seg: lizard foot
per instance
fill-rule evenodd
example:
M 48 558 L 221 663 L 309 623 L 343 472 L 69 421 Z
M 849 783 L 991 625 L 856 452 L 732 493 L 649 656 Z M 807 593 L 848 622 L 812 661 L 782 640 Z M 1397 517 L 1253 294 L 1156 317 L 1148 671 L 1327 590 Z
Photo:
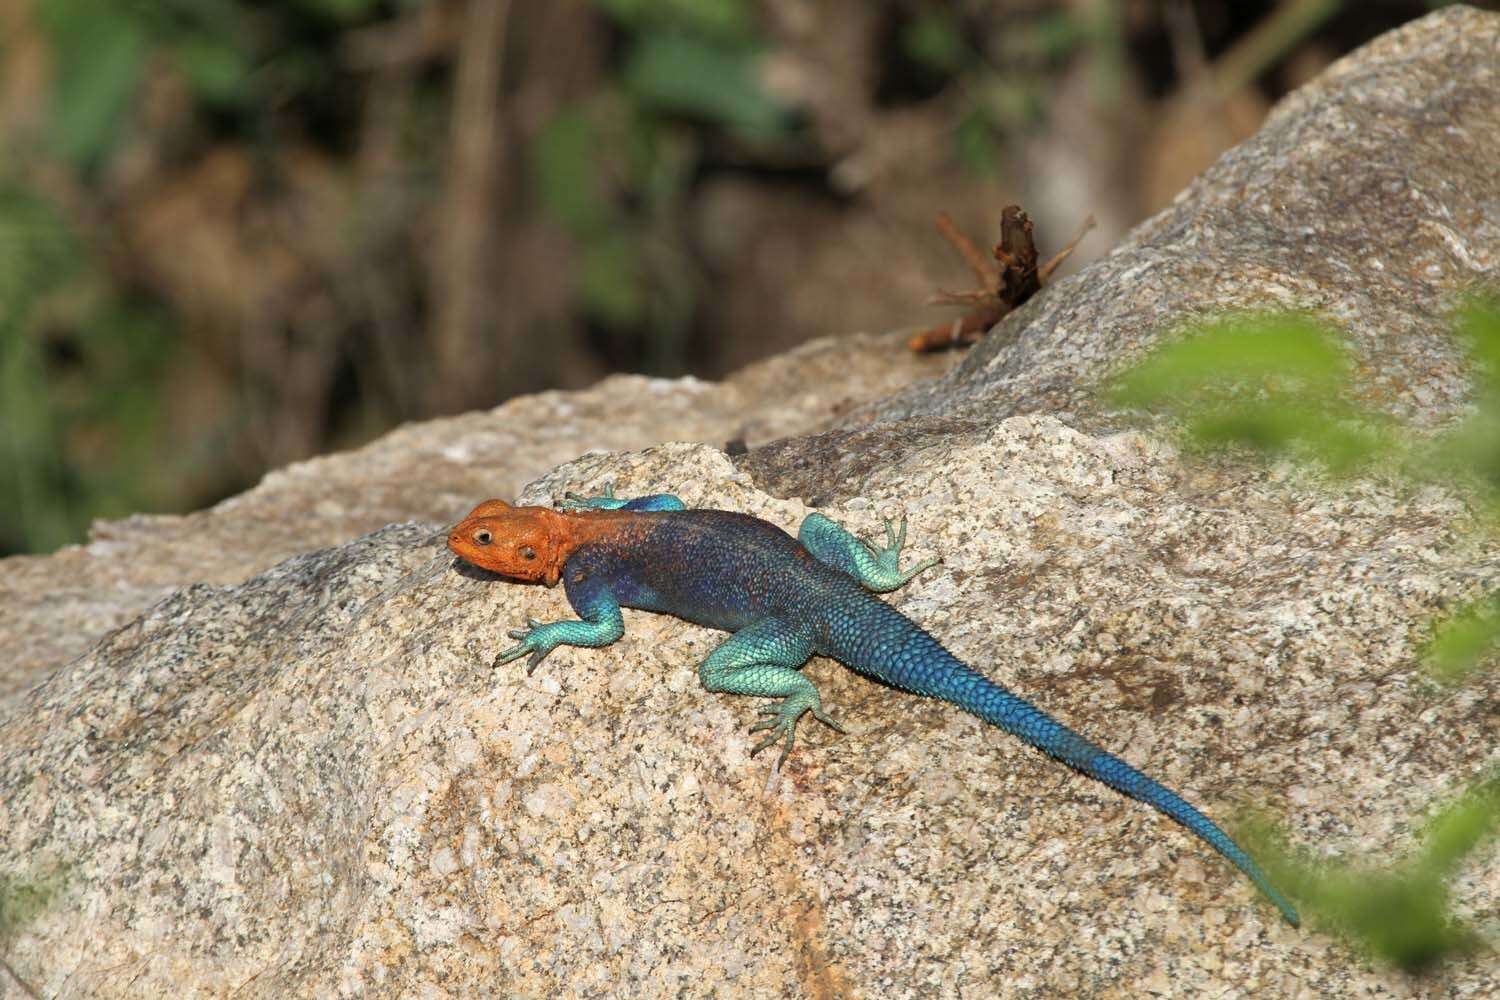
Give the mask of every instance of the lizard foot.
M 519 644 L 497 654 L 492 664 L 492 668 L 497 668 L 502 665 L 525 655 L 530 654 L 526 669 L 527 676 L 531 676 L 539 664 L 559 643 L 549 635 L 549 626 L 529 616 L 526 620 L 527 629 L 509 629 L 508 634 L 511 638 L 521 640 Z
M 794 746 L 796 724 L 804 713 L 810 712 L 814 718 L 841 733 L 847 732 L 844 728 L 822 710 L 816 693 L 809 695 L 795 694 L 785 698 L 778 704 L 769 704 L 761 707 L 758 712 L 765 717 L 748 728 L 750 733 L 769 729 L 767 736 L 749 752 L 751 757 L 783 740 L 785 745 L 776 762 L 775 770 L 780 771 Z
M 907 519 L 904 514 L 899 520 L 885 519 L 886 545 L 881 548 L 865 538 L 860 539 L 878 565 L 882 589 L 892 590 L 904 584 L 925 570 L 942 562 L 941 557 L 933 557 L 918 563 L 904 571 L 900 570 L 900 553 L 905 544 L 907 528 Z

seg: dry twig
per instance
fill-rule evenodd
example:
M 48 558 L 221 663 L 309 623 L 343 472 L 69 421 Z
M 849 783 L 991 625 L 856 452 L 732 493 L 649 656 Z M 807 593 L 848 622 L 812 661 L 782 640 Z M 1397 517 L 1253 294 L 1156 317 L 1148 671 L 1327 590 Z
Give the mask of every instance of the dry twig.
M 1090 215 L 1070 242 L 1050 259 L 1039 265 L 1031 221 L 1018 205 L 1010 205 L 1002 209 L 1000 242 L 993 249 L 994 265 L 986 259 L 975 244 L 956 228 L 947 213 L 939 213 L 935 224 L 938 231 L 964 259 L 974 273 L 980 287 L 972 291 L 958 292 L 939 291 L 929 302 L 935 305 L 958 305 L 969 310 L 950 323 L 924 329 L 909 339 L 908 346 L 912 351 L 925 352 L 971 344 L 993 325 L 1040 290 L 1096 222 Z

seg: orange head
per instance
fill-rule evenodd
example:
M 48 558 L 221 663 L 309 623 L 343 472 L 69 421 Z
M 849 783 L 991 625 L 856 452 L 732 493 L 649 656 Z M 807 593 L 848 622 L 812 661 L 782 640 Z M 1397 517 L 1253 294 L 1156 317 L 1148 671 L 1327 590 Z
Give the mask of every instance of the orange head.
M 514 507 L 501 500 L 493 499 L 480 504 L 450 532 L 447 543 L 450 550 L 470 564 L 519 580 L 555 585 L 559 580 L 569 547 L 565 546 L 567 527 L 562 516 L 551 510 L 539 507 Z

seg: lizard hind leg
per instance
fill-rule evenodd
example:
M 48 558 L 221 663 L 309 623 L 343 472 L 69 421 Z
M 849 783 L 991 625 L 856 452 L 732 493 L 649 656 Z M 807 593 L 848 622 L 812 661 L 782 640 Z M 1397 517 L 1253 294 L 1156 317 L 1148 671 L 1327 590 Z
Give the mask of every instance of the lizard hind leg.
M 818 560 L 850 575 L 868 590 L 881 593 L 892 591 L 902 586 L 918 574 L 940 562 L 940 557 L 929 558 L 903 571 L 899 564 L 901 550 L 905 543 L 906 519 L 885 522 L 887 545 L 878 548 L 853 534 L 824 515 L 814 512 L 805 518 L 799 530 L 798 541 Z
M 843 733 L 843 728 L 823 711 L 817 688 L 799 669 L 813 653 L 813 637 L 809 630 L 787 624 L 775 618 L 764 618 L 742 629 L 714 649 L 700 666 L 700 678 L 705 688 L 710 691 L 780 698 L 781 702 L 761 708 L 762 719 L 750 727 L 750 732 L 767 731 L 765 738 L 751 751 L 753 755 L 779 742 L 785 742 L 775 767 L 780 770 L 794 746 L 796 724 L 805 713 Z

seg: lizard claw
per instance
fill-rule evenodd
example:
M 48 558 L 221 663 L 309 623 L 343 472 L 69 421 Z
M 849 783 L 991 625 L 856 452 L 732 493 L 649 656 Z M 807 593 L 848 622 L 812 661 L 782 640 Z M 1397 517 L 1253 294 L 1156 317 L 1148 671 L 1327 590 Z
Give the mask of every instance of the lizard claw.
M 940 555 L 921 561 L 904 571 L 900 570 L 900 553 L 905 544 L 907 532 L 907 519 L 904 514 L 898 519 L 885 519 L 886 546 L 877 548 L 873 543 L 861 539 L 880 568 L 875 578 L 880 582 L 880 589 L 894 589 L 903 585 L 922 572 L 942 562 Z
M 796 725 L 803 713 L 810 712 L 814 718 L 841 733 L 847 732 L 842 726 L 824 712 L 814 696 L 810 699 L 793 695 L 784 699 L 778 704 L 763 705 L 758 711 L 764 718 L 750 726 L 748 731 L 752 733 L 765 730 L 770 731 L 750 752 L 751 757 L 783 740 L 785 744 L 772 770 L 780 771 L 794 746 Z
M 535 618 L 527 617 L 525 621 L 527 628 L 516 628 L 508 630 L 508 636 L 515 639 L 526 639 L 533 632 L 542 627 L 542 623 Z
M 907 519 L 904 513 L 899 520 L 899 533 L 892 528 L 895 523 L 892 519 L 886 519 L 885 525 L 887 540 L 887 548 L 899 554 L 900 549 L 904 546 L 907 529 Z
M 527 628 L 510 629 L 507 634 L 512 638 L 520 640 L 519 644 L 504 650 L 497 654 L 492 663 L 492 668 L 497 668 L 522 656 L 530 654 L 526 669 L 527 677 L 531 676 L 544 658 L 559 644 L 546 636 L 546 625 L 536 619 L 528 617 L 526 621 Z

